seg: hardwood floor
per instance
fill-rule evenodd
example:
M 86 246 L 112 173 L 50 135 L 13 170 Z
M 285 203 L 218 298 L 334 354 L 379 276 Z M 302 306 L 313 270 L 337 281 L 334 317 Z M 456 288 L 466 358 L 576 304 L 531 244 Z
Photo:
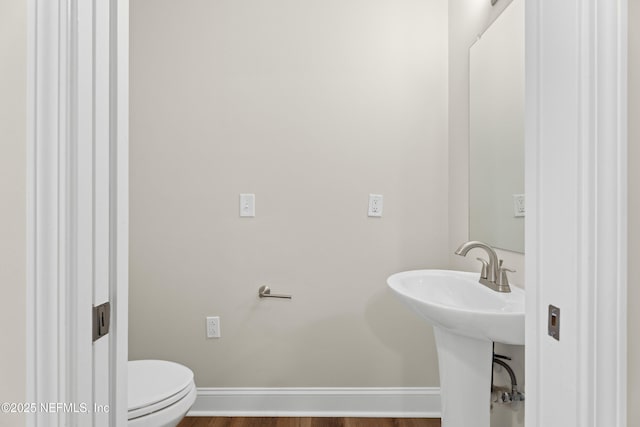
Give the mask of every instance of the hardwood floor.
M 273 417 L 186 417 L 177 427 L 441 427 L 440 419 L 392 418 L 331 418 Z

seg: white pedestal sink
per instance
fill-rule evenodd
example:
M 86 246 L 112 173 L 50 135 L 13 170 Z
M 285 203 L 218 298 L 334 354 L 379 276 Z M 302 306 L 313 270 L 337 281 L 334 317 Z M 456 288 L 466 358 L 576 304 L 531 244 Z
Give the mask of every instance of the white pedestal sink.
M 387 281 L 389 286 L 404 303 L 434 326 L 439 363 L 441 389 L 442 427 L 490 427 L 490 403 L 493 342 L 520 345 L 524 345 L 524 290 L 511 286 L 511 293 L 498 293 L 478 283 L 479 274 L 445 270 L 418 270 L 398 273 L 389 277 Z

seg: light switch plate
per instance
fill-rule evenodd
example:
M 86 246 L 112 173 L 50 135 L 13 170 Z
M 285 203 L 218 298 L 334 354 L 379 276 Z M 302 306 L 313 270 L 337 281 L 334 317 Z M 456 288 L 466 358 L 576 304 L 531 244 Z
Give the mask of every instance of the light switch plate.
M 240 217 L 255 217 L 255 194 L 240 194 L 240 203 L 239 207 Z

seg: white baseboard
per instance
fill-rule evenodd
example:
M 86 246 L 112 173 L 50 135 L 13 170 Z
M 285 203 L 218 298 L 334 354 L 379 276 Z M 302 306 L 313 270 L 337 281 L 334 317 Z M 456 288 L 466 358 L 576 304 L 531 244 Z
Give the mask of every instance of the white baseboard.
M 259 416 L 298 417 L 347 417 L 440 418 L 440 388 L 423 388 L 198 388 L 197 398 L 187 416 L 241 416 L 246 417 Z

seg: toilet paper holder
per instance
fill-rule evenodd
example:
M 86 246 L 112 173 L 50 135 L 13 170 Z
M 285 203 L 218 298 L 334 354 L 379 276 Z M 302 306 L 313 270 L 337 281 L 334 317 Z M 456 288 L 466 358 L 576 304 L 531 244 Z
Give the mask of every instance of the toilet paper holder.
M 258 293 L 259 297 L 262 298 L 275 298 L 288 299 L 292 299 L 292 295 L 277 294 L 273 294 L 272 295 L 271 290 L 268 285 L 264 285 L 259 288 Z

